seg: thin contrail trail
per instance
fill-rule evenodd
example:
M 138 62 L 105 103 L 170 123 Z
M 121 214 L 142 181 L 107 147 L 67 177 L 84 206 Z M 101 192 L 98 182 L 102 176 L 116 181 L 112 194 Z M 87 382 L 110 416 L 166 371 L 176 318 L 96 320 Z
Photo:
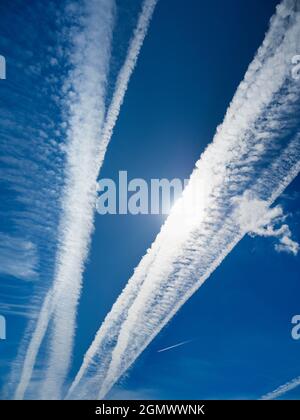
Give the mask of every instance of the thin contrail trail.
M 144 0 L 141 12 L 128 49 L 126 58 L 117 78 L 115 91 L 114 91 L 111 103 L 108 110 L 101 138 L 101 148 L 99 158 L 102 164 L 106 150 L 112 136 L 114 128 L 118 118 L 120 111 L 128 86 L 132 74 L 135 68 L 142 45 L 147 34 L 151 19 L 158 1 L 159 0 Z
M 71 47 L 69 57 L 71 68 L 64 83 L 65 94 L 63 101 L 68 127 L 68 134 L 66 154 L 66 167 L 65 172 L 66 180 L 62 200 L 62 213 L 59 230 L 59 243 L 56 259 L 56 266 L 52 289 L 48 293 L 42 307 L 35 331 L 32 336 L 25 358 L 21 378 L 14 397 L 18 399 L 22 399 L 30 379 L 38 352 L 49 323 L 53 311 L 60 307 L 61 311 L 60 328 L 64 328 L 64 339 L 58 343 L 51 342 L 50 355 L 59 347 L 63 348 L 59 362 L 61 376 L 66 371 L 71 354 L 75 326 L 76 306 L 80 288 L 83 268 L 88 251 L 90 235 L 93 227 L 93 212 L 95 188 L 97 173 L 97 162 L 95 158 L 99 149 L 100 129 L 105 117 L 105 104 L 106 82 L 108 71 L 112 31 L 114 23 L 114 0 L 84 0 L 84 11 L 79 6 L 75 17 L 82 22 L 82 29 L 71 31 L 70 38 Z M 64 300 L 66 294 L 70 297 Z M 52 399 L 50 386 L 49 393 Z
M 297 52 L 300 30 L 299 1 L 287 0 L 278 5 L 276 15 L 272 18 L 270 28 L 262 45 L 258 51 L 235 95 L 222 124 L 218 129 L 213 141 L 207 148 L 199 160 L 181 199 L 177 202 L 153 244 L 134 271 L 133 275 L 102 324 L 84 357 L 83 363 L 70 388 L 67 398 L 104 398 L 115 383 L 179 309 L 213 272 L 249 230 L 247 220 L 254 215 L 247 208 L 247 203 L 259 203 L 261 211 L 256 214 L 257 224 L 268 208 L 299 173 L 300 137 L 297 126 L 300 115 L 299 93 L 300 86 L 291 76 L 291 59 Z M 183 208 L 193 208 L 192 216 L 178 210 Z
M 30 379 L 38 352 L 52 315 L 54 316 L 54 328 L 51 339 L 52 343 L 46 379 L 41 391 L 41 397 L 57 398 L 68 368 L 73 339 L 76 310 L 78 299 L 80 293 L 82 272 L 93 227 L 94 204 L 96 188 L 90 194 L 90 205 L 86 202 L 85 213 L 86 223 L 82 233 L 84 237 L 79 239 L 79 245 L 84 251 L 70 268 L 76 275 L 77 281 L 75 285 L 72 275 L 68 278 L 73 281 L 71 287 L 60 280 L 66 275 L 61 272 L 63 266 L 60 262 L 60 272 L 57 276 L 59 292 L 50 291 L 43 305 L 36 329 L 31 340 L 25 359 L 22 375 L 15 397 L 19 399 L 23 398 Z M 145 0 L 138 21 L 134 34 L 130 42 L 126 58 L 117 78 L 116 84 L 111 103 L 107 112 L 100 137 L 100 141 L 95 154 L 98 162 L 94 163 L 95 168 L 94 175 L 90 177 L 89 181 L 95 183 L 104 159 L 105 153 L 113 132 L 130 79 L 133 72 L 155 8 L 158 0 Z M 67 248 L 63 245 L 66 249 L 63 258 L 67 258 L 69 253 L 73 253 L 73 245 Z M 74 226 L 70 230 L 71 234 L 79 228 L 77 218 Z M 96 125 L 101 125 L 100 114 Z M 81 267 L 76 273 L 76 267 L 79 263 Z M 87 218 L 87 205 L 89 209 L 90 216 Z M 67 330 L 70 339 L 65 339 Z M 74 291 L 75 297 L 70 294 L 70 290 Z M 73 210 L 78 211 L 77 205 Z M 66 327 L 67 321 L 70 326 Z M 48 309 L 51 303 L 51 310 Z M 66 305 L 71 305 L 67 309 Z
M 261 400 L 273 400 L 279 397 L 280 397 L 290 391 L 291 391 L 296 388 L 300 385 L 300 376 L 298 376 L 298 377 L 290 381 L 285 384 L 280 386 L 273 391 L 270 392 L 261 397 Z
M 13 192 L 12 200 L 2 200 L 0 204 L 1 212 L 5 209 L 7 222 L 6 231 L 11 225 L 12 233 L 32 243 L 36 251 L 36 277 L 29 282 L 7 283 L 1 280 L 1 289 L 8 288 L 10 295 L 5 302 L 24 299 L 24 308 L 19 311 L 11 309 L 11 314 L 21 316 L 23 321 L 14 325 L 14 334 L 9 344 L 17 351 L 9 352 L 1 366 L 9 366 L 10 370 L 7 379 L 2 381 L 1 399 L 12 398 L 22 367 L 25 353 L 41 307 L 41 303 L 51 284 L 53 277 L 53 264 L 57 239 L 57 227 L 61 211 L 60 200 L 63 183 L 64 155 L 62 144 L 65 137 L 65 128 L 53 123 L 53 112 L 57 107 L 57 97 L 52 92 L 60 93 L 61 79 L 56 69 L 65 65 L 64 54 L 52 47 L 59 25 L 57 16 L 61 16 L 64 1 L 56 2 L 30 2 L 30 8 L 27 1 L 20 0 L 18 4 L 18 18 L 16 19 L 16 2 L 0 2 L 1 50 L 4 44 L 12 53 L 9 60 L 9 68 L 14 74 L 10 84 L 1 84 L 0 171 L 2 195 L 8 189 Z M 18 252 L 13 263 L 17 268 Z M 29 254 L 28 259 L 23 268 L 27 267 L 31 258 Z M 32 54 L 32 40 L 36 51 Z M 38 51 L 43 53 L 38 59 Z M 37 24 L 42 19 L 43 25 Z M 17 71 L 22 67 L 25 71 Z M 5 98 L 9 98 L 9 106 Z
M 177 344 L 164 348 L 157 351 L 159 353 L 167 351 L 181 346 L 187 344 L 191 342 L 193 340 L 187 340 L 182 342 L 181 342 Z

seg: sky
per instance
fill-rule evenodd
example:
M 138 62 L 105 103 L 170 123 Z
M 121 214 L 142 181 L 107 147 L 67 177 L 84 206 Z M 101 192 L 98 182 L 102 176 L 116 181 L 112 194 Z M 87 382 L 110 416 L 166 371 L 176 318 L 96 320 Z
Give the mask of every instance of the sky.
M 3 398 L 13 398 L 18 376 L 44 300 L 57 277 L 57 256 L 70 249 L 61 246 L 64 237 L 59 231 L 69 232 L 67 224 L 62 226 L 61 202 L 66 186 L 95 175 L 83 165 L 72 181 L 72 168 L 82 162 L 75 160 L 68 168 L 68 149 L 78 134 L 78 155 L 83 145 L 81 133 L 72 127 L 79 112 L 82 127 L 100 126 L 102 115 L 95 112 L 109 103 L 113 94 L 117 74 L 122 65 L 142 2 L 137 0 L 120 1 L 110 10 L 108 2 L 89 1 L 94 19 L 103 19 L 103 35 L 92 26 L 84 41 L 76 38 L 78 43 L 90 42 L 92 59 L 86 62 L 86 56 L 72 55 L 72 37 L 76 36 L 79 14 L 83 28 L 86 23 L 81 14 L 85 2 L 77 2 L 64 13 L 64 2 L 51 1 L 46 14 L 41 1 L 1 1 L 0 12 L 0 52 L 7 60 L 7 80 L 0 80 L 1 201 L 0 244 L 0 313 L 7 318 L 7 340 L 0 340 L 0 383 Z M 235 247 L 205 282 L 157 335 L 105 397 L 120 399 L 257 399 L 300 375 L 298 359 L 300 341 L 291 338 L 292 317 L 299 313 L 299 255 L 275 250 L 276 238 L 246 235 Z M 129 179 L 173 178 L 188 179 L 197 160 L 211 142 L 244 75 L 263 39 L 278 2 L 269 0 L 222 1 L 160 0 L 156 7 L 133 73 L 101 168 L 100 177 L 117 180 L 119 170 L 127 170 Z M 89 254 L 82 272 L 82 288 L 76 314 L 76 332 L 64 387 L 71 384 L 97 331 L 145 253 L 155 239 L 167 216 L 161 215 L 95 215 Z M 48 343 L 55 354 L 55 332 L 59 330 L 59 316 L 63 313 L 57 310 L 42 343 L 26 397 L 38 398 L 37 385 L 44 381 L 52 383 L 54 375 L 49 368 Z M 299 175 L 291 183 L 275 203 L 281 205 L 294 240 L 299 242 Z M 94 83 L 102 87 L 103 81 L 92 69 L 107 65 L 104 60 L 110 60 L 106 94 L 103 100 L 100 87 L 93 103 L 84 96 L 85 92 L 93 93 Z M 86 219 L 89 193 L 71 204 L 75 217 Z M 97 127 L 87 140 L 97 152 Z M 285 394 L 281 398 L 300 398 L 299 387 Z M 76 83 L 78 67 L 90 82 Z M 118 23 L 110 34 L 110 15 L 117 14 Z M 183 342 L 187 343 L 164 352 L 158 351 Z M 110 56 L 104 48 L 113 38 Z M 299 128 L 300 120 L 292 123 Z M 76 234 L 69 241 L 78 240 Z

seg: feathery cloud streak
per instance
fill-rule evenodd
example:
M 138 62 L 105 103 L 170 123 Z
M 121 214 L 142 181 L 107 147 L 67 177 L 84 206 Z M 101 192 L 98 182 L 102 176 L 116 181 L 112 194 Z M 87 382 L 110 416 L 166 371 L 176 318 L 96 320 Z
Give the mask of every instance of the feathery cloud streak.
M 74 72 L 71 85 L 78 81 L 78 88 L 82 94 L 81 102 L 78 108 L 73 98 L 68 106 L 73 109 L 73 115 L 68 120 L 71 128 L 74 132 L 70 136 L 78 140 L 69 145 L 71 156 L 71 171 L 64 201 L 65 207 L 65 213 L 61 230 L 65 235 L 61 240 L 61 249 L 56 277 L 56 290 L 51 290 L 48 294 L 42 309 L 39 321 L 27 352 L 27 362 L 16 394 L 16 398 L 22 398 L 31 376 L 35 359 L 53 312 L 54 318 L 49 365 L 46 378 L 41 393 L 41 398 L 59 398 L 60 389 L 68 369 L 72 347 L 74 332 L 76 311 L 81 285 L 81 278 L 93 228 L 94 204 L 96 197 L 96 180 L 103 162 L 104 156 L 115 126 L 131 75 L 135 67 L 157 0 L 145 0 L 138 21 L 135 31 L 130 43 L 126 58 L 117 78 L 116 85 L 112 100 L 104 120 L 104 104 L 92 104 L 90 98 L 95 98 L 95 93 L 103 84 L 101 77 L 107 73 L 107 62 L 110 52 L 103 50 L 101 56 L 96 48 L 97 40 L 86 39 L 86 48 L 82 45 L 77 48 L 78 58 L 83 50 L 87 50 L 91 60 L 101 60 L 102 70 L 98 61 L 98 68 L 93 70 L 93 63 L 86 60 L 80 64 L 74 62 Z M 99 25 L 99 16 L 94 13 L 91 32 L 91 36 L 95 33 Z M 87 88 L 82 86 L 81 75 L 82 67 L 88 72 L 92 72 L 93 80 L 88 73 L 84 79 L 88 84 Z M 89 141 L 81 145 L 80 141 L 86 133 L 90 133 Z M 87 115 L 90 120 L 82 128 L 82 115 Z M 103 8 L 99 3 L 99 12 L 103 14 Z M 81 162 L 84 155 L 86 157 L 85 164 Z M 107 6 L 112 5 L 112 1 L 106 2 Z M 98 131 L 103 124 L 102 132 Z M 92 45 L 93 51 L 88 49 Z M 112 26 L 110 17 L 110 24 L 108 28 Z M 78 237 L 80 227 L 81 233 Z
M 36 269 L 37 263 L 38 261 L 36 249 L 33 243 L 20 238 L 5 234 L 0 232 L 0 274 L 7 274 L 14 277 L 26 280 L 32 280 L 37 276 Z
M 273 391 L 266 394 L 259 399 L 263 400 L 273 400 L 279 397 L 296 388 L 300 385 L 300 376 L 296 378 L 285 384 L 280 386 Z
M 47 372 L 45 384 L 49 398 L 58 397 L 59 390 L 69 365 L 75 326 L 76 307 L 80 291 L 82 274 L 89 247 L 90 238 L 93 227 L 93 213 L 96 181 L 98 173 L 98 163 L 95 157 L 99 152 L 99 141 L 101 128 L 105 115 L 105 90 L 109 64 L 111 39 L 114 16 L 114 0 L 93 0 L 84 2 L 84 9 L 72 2 L 67 5 L 67 11 L 75 19 L 78 27 L 74 25 L 70 30 L 71 49 L 69 55 L 70 71 L 63 87 L 64 97 L 65 121 L 67 125 L 67 143 L 66 148 L 67 160 L 65 172 L 66 178 L 62 201 L 63 212 L 59 229 L 59 244 L 56 260 L 55 276 L 52 289 L 47 295 L 28 349 L 20 382 L 16 392 L 16 398 L 22 398 L 32 372 L 34 362 L 40 345 L 49 323 L 50 318 L 53 312 L 53 332 L 51 338 L 49 368 L 54 364 L 56 368 Z
M 134 271 L 133 275 L 102 324 L 85 356 L 81 367 L 68 393 L 68 398 L 104 398 L 110 389 L 191 295 L 197 290 L 248 231 L 248 224 L 241 224 L 239 217 L 239 202 L 235 199 L 247 193 L 253 201 L 263 202 L 265 211 L 299 173 L 300 139 L 297 127 L 300 115 L 299 93 L 300 87 L 291 76 L 291 59 L 297 52 L 300 33 L 299 1 L 287 0 L 278 5 L 276 15 L 272 18 L 269 30 L 235 95 L 222 124 L 218 129 L 213 141 L 202 155 L 181 198 L 177 202 L 153 244 Z M 263 213 L 258 212 L 256 223 L 260 227 Z M 189 217 L 179 209 L 183 207 L 191 209 Z
M 169 346 L 165 348 L 158 350 L 158 353 L 164 352 L 178 347 L 182 346 L 191 342 L 193 340 L 188 340 L 181 342 L 171 346 Z

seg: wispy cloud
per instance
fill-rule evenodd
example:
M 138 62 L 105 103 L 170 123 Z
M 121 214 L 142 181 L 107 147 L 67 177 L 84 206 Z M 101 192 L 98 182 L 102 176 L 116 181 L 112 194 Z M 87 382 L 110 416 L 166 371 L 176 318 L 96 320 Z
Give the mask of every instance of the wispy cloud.
M 187 340 L 182 342 L 181 342 L 164 348 L 159 350 L 158 349 L 158 353 L 164 352 L 178 347 L 182 346 L 191 342 L 193 340 Z
M 299 115 L 299 85 L 291 77 L 290 59 L 297 51 L 300 28 L 300 15 L 297 2 L 287 0 L 277 7 L 277 14 L 272 18 L 270 28 L 262 45 L 258 51 L 235 95 L 222 124 L 218 129 L 212 144 L 203 153 L 180 200 L 176 204 L 153 244 L 134 271 L 133 275 L 102 324 L 85 356 L 81 367 L 69 391 L 68 398 L 104 398 L 115 383 L 179 309 L 215 270 L 227 255 L 248 231 L 237 219 L 238 205 L 234 199 L 249 190 L 254 200 L 263 201 L 268 208 L 300 171 L 300 139 L 295 115 Z M 190 216 L 176 210 L 182 206 L 194 209 Z
M 111 0 L 90 0 L 85 2 L 85 11 L 78 18 L 82 25 L 82 31 L 74 36 L 70 56 L 72 68 L 66 81 L 66 88 L 67 92 L 65 104 L 68 135 L 66 174 L 67 181 L 63 196 L 63 213 L 60 226 L 59 248 L 56 259 L 56 271 L 54 281 L 53 298 L 54 302 L 53 325 L 50 340 L 50 348 L 49 359 L 41 392 L 41 399 L 59 399 L 62 386 L 68 370 L 72 352 L 76 320 L 76 310 L 80 293 L 84 265 L 87 257 L 93 228 L 94 208 L 96 193 L 96 184 L 99 168 L 98 158 L 101 147 L 101 129 L 105 116 L 105 97 L 109 66 L 112 32 L 114 24 L 114 13 L 115 3 Z
M 48 293 L 41 310 L 38 322 L 29 345 L 20 382 L 15 397 L 22 398 L 31 375 L 34 361 L 51 317 L 53 313 L 53 329 L 50 346 L 49 364 L 44 385 L 40 390 L 43 398 L 58 398 L 69 365 L 75 328 L 76 309 L 81 287 L 82 274 L 89 247 L 91 234 L 93 229 L 94 204 L 98 171 L 99 140 L 105 115 L 105 93 L 109 64 L 111 39 L 114 20 L 114 0 L 93 0 L 84 2 L 84 9 L 75 3 L 68 3 L 66 11 L 76 23 L 70 33 L 70 51 L 69 55 L 70 69 L 63 88 L 64 92 L 65 123 L 67 124 L 67 145 L 66 181 L 63 193 L 62 205 L 63 209 L 59 230 L 59 247 L 56 258 L 55 276 L 52 290 Z
M 9 279 L 4 275 L 1 284 L 1 294 L 6 294 L 2 300 L 4 313 L 26 317 L 26 321 L 15 322 L 11 346 L 18 350 L 18 355 L 15 359 L 15 352 L 9 352 L 6 359 L 6 365 L 12 367 L 11 376 L 3 381 L 2 397 L 10 399 L 23 364 L 24 351 L 28 344 L 28 338 L 35 324 L 42 299 L 49 288 L 53 277 L 53 263 L 56 247 L 58 218 L 60 211 L 59 197 L 61 192 L 64 157 L 61 146 L 66 133 L 60 124 L 60 115 L 53 97 L 53 91 L 60 92 L 60 76 L 54 77 L 49 66 L 49 39 L 52 45 L 56 45 L 56 40 L 53 36 L 57 28 L 56 18 L 62 7 L 62 2 L 42 4 L 35 2 L 29 7 L 21 7 L 22 0 L 20 6 L 23 12 L 16 15 L 14 2 L 1 3 L 0 47 L 9 59 L 9 71 L 7 80 L 0 87 L 1 92 L 0 161 L 1 194 L 0 213 L 5 223 L 5 232 L 9 232 L 12 237 L 24 242 L 25 251 L 20 244 L 16 244 L 15 261 L 15 275 Z M 18 275 L 29 278 L 34 281 L 15 282 Z M 26 262 L 19 264 L 21 255 L 26 255 Z M 31 45 L 35 45 L 34 54 Z
M 261 397 L 262 400 L 273 400 L 280 397 L 296 388 L 300 385 L 300 376 L 296 378 L 285 384 L 280 386 L 273 391 L 268 393 Z
M 105 122 L 101 136 L 101 146 L 99 158 L 101 166 L 102 164 L 106 150 L 112 136 L 114 128 L 118 118 L 120 111 L 128 86 L 132 74 L 136 65 L 140 51 L 147 33 L 152 16 L 158 0 L 144 0 L 141 12 L 139 16 L 136 28 L 130 42 L 125 61 L 118 75 L 114 92 L 106 117 Z
M 82 22 L 82 33 L 75 34 L 72 58 L 73 69 L 67 81 L 66 88 L 68 93 L 66 102 L 69 143 L 67 149 L 68 158 L 67 171 L 67 183 L 64 193 L 63 205 L 64 211 L 60 227 L 60 247 L 57 258 L 54 286 L 48 293 L 41 310 L 40 316 L 27 351 L 20 382 L 15 395 L 18 399 L 23 397 L 33 371 L 33 367 L 41 344 L 52 316 L 53 322 L 48 369 L 40 393 L 41 398 L 59 398 L 70 361 L 75 328 L 76 310 L 80 293 L 82 275 L 93 229 L 94 207 L 96 196 L 96 181 L 126 92 L 130 77 L 133 71 L 157 1 L 153 0 L 145 0 L 136 29 L 130 43 L 128 54 L 117 78 L 116 86 L 109 109 L 105 114 L 105 101 L 106 83 L 109 65 L 111 38 L 113 25 L 114 0 L 95 0 L 86 2 L 87 16 Z M 72 12 L 77 9 L 72 4 Z
M 0 233 L 0 273 L 16 277 L 17 278 L 25 280 L 32 280 L 37 277 L 37 270 L 38 259 L 36 247 L 31 241 L 24 240 L 23 238 L 16 237 L 6 234 Z
M 134 390 L 124 389 L 118 388 L 120 389 L 115 389 L 113 393 L 112 391 L 111 399 L 114 400 L 147 400 L 156 399 L 155 394 L 156 394 L 155 390 L 151 389 L 142 389 Z

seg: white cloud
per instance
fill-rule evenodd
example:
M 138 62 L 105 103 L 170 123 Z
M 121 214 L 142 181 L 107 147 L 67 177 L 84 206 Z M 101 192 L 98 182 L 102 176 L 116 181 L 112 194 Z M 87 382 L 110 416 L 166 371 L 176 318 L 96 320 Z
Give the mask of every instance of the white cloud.
M 300 12 L 294 8 L 294 3 L 286 0 L 277 9 L 277 15 L 272 18 L 271 25 L 264 41 L 240 85 L 226 114 L 223 124 L 219 127 L 212 143 L 201 156 L 187 186 L 151 247 L 136 268 L 127 285 L 106 317 L 84 357 L 82 365 L 68 394 L 68 398 L 104 398 L 115 383 L 187 300 L 209 277 L 238 242 L 254 226 L 251 218 L 246 220 L 247 227 L 242 228 L 236 214 L 236 204 L 231 200 L 238 196 L 242 197 L 246 190 L 251 190 L 254 199 L 271 205 L 300 171 L 300 138 L 294 116 L 299 107 L 299 86 L 290 78 L 290 62 L 286 59 L 296 52 L 300 35 Z M 192 218 L 186 218 L 174 210 L 184 202 L 192 206 L 194 201 L 201 204 Z M 194 200 L 193 191 L 198 191 L 199 200 Z
M 273 400 L 278 398 L 282 396 L 292 390 L 296 388 L 300 385 L 300 376 L 280 386 L 273 391 L 270 392 L 261 397 L 262 400 Z
M 285 252 L 293 254 L 295 256 L 298 254 L 299 250 L 299 243 L 291 239 L 291 233 L 287 225 L 285 225 L 286 229 L 286 234 L 281 237 L 280 239 L 280 243 L 275 245 L 275 250 L 279 252 Z
M 287 219 L 287 215 L 284 215 L 283 208 L 279 205 L 269 209 L 267 202 L 251 197 L 251 191 L 246 191 L 242 197 L 234 200 L 234 201 L 237 206 L 236 214 L 241 228 L 252 236 L 259 236 L 273 238 L 275 238 L 279 241 L 274 245 L 276 252 L 285 252 L 290 253 L 296 256 L 299 250 L 299 244 L 291 238 L 292 234 L 288 225 L 283 222 Z
M 66 122 L 68 129 L 68 143 L 66 150 L 68 159 L 66 171 L 67 183 L 64 191 L 63 204 L 64 210 L 60 226 L 59 250 L 57 256 L 55 277 L 53 290 L 49 291 L 43 304 L 37 324 L 28 347 L 20 380 L 15 396 L 18 399 L 23 397 L 30 380 L 37 355 L 51 318 L 53 318 L 48 366 L 43 384 L 39 389 L 40 398 L 59 399 L 71 358 L 75 328 L 76 312 L 81 286 L 82 275 L 89 248 L 93 228 L 94 208 L 96 197 L 96 180 L 121 107 L 130 77 L 133 71 L 157 1 L 153 0 L 145 0 L 138 24 L 129 46 L 128 54 L 118 76 L 111 104 L 106 114 L 105 105 L 106 84 L 109 67 L 111 41 L 114 19 L 115 2 L 111 0 L 90 0 L 84 2 L 86 15 L 78 16 L 80 9 L 76 3 L 70 3 L 67 12 L 79 19 L 82 25 L 81 31 L 71 31 L 73 46 L 69 57 L 73 67 L 63 89 L 65 96 Z
M 37 273 L 38 257 L 36 247 L 32 242 L 19 237 L 12 236 L 7 234 L 0 233 L 0 273 L 3 274 L 12 276 L 24 280 L 32 280 L 37 278 Z
M 123 388 L 116 388 L 116 389 L 112 391 L 110 396 L 109 399 L 112 400 L 147 400 L 156 399 L 154 395 L 158 393 L 153 390 L 149 389 L 145 389 L 131 390 Z
M 100 142 L 101 128 L 105 115 L 105 93 L 110 54 L 111 36 L 114 23 L 114 0 L 90 0 L 84 2 L 84 8 L 75 3 L 69 3 L 68 7 L 70 31 L 69 36 L 62 40 L 70 44 L 69 57 L 70 70 L 63 86 L 63 96 L 64 114 L 67 130 L 66 162 L 65 175 L 66 179 L 63 191 L 62 204 L 63 209 L 60 221 L 55 273 L 52 290 L 49 291 L 42 306 L 38 321 L 27 350 L 20 382 L 16 391 L 16 398 L 22 398 L 30 379 L 37 354 L 51 317 L 53 314 L 53 328 L 51 337 L 49 367 L 46 371 L 44 384 L 39 390 L 43 398 L 58 398 L 70 361 L 74 336 L 77 303 L 80 294 L 82 274 L 89 247 L 91 235 L 93 229 L 94 203 L 96 195 L 95 187 L 98 174 L 98 156 L 100 152 Z

